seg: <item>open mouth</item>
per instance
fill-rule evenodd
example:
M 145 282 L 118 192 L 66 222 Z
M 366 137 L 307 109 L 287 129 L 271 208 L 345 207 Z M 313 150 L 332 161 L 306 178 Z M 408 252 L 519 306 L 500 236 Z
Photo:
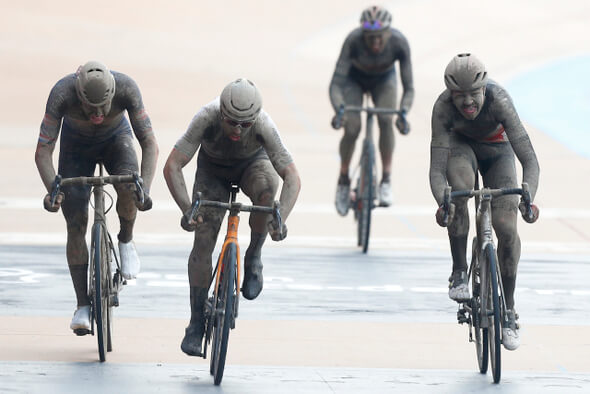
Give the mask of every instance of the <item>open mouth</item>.
M 229 138 L 233 141 L 238 141 L 242 138 L 241 137 L 240 135 L 231 134 L 233 135 L 229 135 Z
M 477 111 L 477 107 L 473 105 L 468 106 L 464 107 L 463 108 L 463 112 L 469 115 L 473 115 Z
M 96 125 L 101 124 L 104 120 L 104 116 L 99 116 L 91 115 L 90 117 L 90 121 L 94 124 Z

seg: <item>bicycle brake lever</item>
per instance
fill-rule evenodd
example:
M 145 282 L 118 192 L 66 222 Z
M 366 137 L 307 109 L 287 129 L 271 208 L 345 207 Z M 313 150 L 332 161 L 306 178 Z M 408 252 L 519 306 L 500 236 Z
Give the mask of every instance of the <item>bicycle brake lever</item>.
M 521 198 L 524 203 L 525 203 L 526 209 L 526 216 L 531 219 L 532 219 L 534 215 L 533 215 L 531 199 L 528 183 L 524 182 L 522 184 L 522 193 Z
M 199 209 L 200 208 L 202 192 L 197 192 L 196 194 L 196 198 L 192 205 L 192 207 L 189 219 L 190 220 L 196 221 L 196 217 Z
M 58 174 L 55 178 L 53 182 L 51 191 L 50 195 L 50 199 L 51 207 L 55 205 L 56 198 L 60 191 L 61 185 L 62 176 Z
M 342 103 L 339 108 L 337 112 L 336 116 L 333 121 L 332 126 L 335 129 L 340 129 L 342 126 L 342 122 L 345 110 L 345 107 Z
M 445 225 L 448 225 L 449 217 L 449 212 L 451 201 L 451 186 L 447 186 L 445 189 L 444 193 L 443 208 L 444 211 L 443 222 Z
M 145 193 L 142 186 L 143 181 L 137 172 L 134 172 L 133 175 L 136 191 L 135 189 L 136 196 L 140 204 L 144 204 L 145 200 Z
M 277 226 L 280 232 L 282 229 L 282 220 L 280 212 L 280 202 L 278 201 L 274 201 L 273 204 L 273 216 L 277 224 Z

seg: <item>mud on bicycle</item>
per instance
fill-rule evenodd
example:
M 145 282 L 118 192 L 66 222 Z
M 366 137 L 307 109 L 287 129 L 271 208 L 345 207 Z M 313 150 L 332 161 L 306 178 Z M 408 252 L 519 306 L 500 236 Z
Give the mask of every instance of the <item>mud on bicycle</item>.
M 137 173 L 126 175 L 103 175 L 104 171 L 103 165 L 99 162 L 99 176 L 63 178 L 58 174 L 54 180 L 50 194 L 50 202 L 53 207 L 63 187 L 70 185 L 85 185 L 91 187 L 93 197 L 94 219 L 91 231 L 90 262 L 88 268 L 88 295 L 90 300 L 91 318 L 90 330 L 82 329 L 74 329 L 75 335 L 84 335 L 88 334 L 97 335 L 99 358 L 102 363 L 106 360 L 106 353 L 112 351 L 113 308 L 119 306 L 119 294 L 126 282 L 122 275 L 120 259 L 117 253 L 111 236 L 107 228 L 106 216 L 114 204 L 114 199 L 105 189 L 106 184 L 133 184 L 135 188 L 135 195 L 138 201 L 143 204 L 145 196 L 143 188 L 143 181 Z M 105 197 L 109 198 L 108 207 Z
M 196 222 L 200 207 L 211 207 L 229 211 L 227 223 L 227 232 L 211 280 L 209 287 L 213 292 L 205 303 L 204 309 L 205 321 L 205 330 L 203 350 L 201 356 L 207 358 L 207 345 L 211 343 L 210 373 L 214 378 L 214 384 L 219 385 L 222 380 L 228 347 L 230 329 L 234 329 L 239 308 L 241 262 L 238 238 L 239 212 L 256 212 L 272 214 L 278 228 L 282 228 L 282 222 L 279 202 L 275 200 L 271 207 L 267 206 L 245 205 L 236 201 L 236 196 L 240 189 L 236 184 L 232 184 L 230 202 L 211 201 L 201 199 L 201 193 L 196 193 L 196 198 L 192 205 L 190 219 Z
M 509 188 L 493 189 L 487 188 L 457 191 L 452 191 L 450 186 L 445 189 L 443 205 L 444 213 L 443 222 L 447 225 L 450 220 L 449 211 L 453 200 L 459 198 L 468 198 L 475 197 L 476 213 L 476 233 L 472 245 L 472 256 L 468 271 L 467 277 L 471 287 L 471 298 L 460 303 L 457 314 L 458 324 L 469 324 L 469 342 L 475 343 L 479 371 L 483 374 L 487 373 L 489 359 L 491 363 L 492 374 L 494 383 L 499 383 L 501 376 L 501 347 L 503 340 L 503 328 L 507 328 L 510 323 L 507 318 L 507 311 L 500 267 L 494 242 L 492 221 L 491 202 L 494 197 L 505 195 L 520 195 L 526 210 L 525 214 L 531 219 L 533 215 L 530 195 L 527 183 L 523 183 L 521 188 Z M 518 327 L 509 327 L 515 329 Z
M 333 121 L 333 127 L 339 129 L 343 124 L 345 113 L 349 112 L 356 113 L 366 112 L 365 131 L 360 159 L 358 164 L 355 168 L 351 178 L 355 182 L 350 194 L 350 206 L 354 212 L 354 218 L 357 223 L 357 246 L 362 248 L 363 253 L 367 253 L 369 244 L 370 231 L 371 225 L 371 213 L 374 208 L 385 206 L 375 201 L 378 200 L 377 192 L 378 188 L 377 183 L 377 162 L 375 158 L 375 143 L 373 137 L 373 131 L 375 115 L 396 115 L 400 117 L 405 125 L 404 134 L 409 133 L 409 126 L 405 117 L 405 111 L 390 109 L 392 108 L 371 107 L 369 95 L 365 95 L 366 106 L 340 106 L 336 116 Z

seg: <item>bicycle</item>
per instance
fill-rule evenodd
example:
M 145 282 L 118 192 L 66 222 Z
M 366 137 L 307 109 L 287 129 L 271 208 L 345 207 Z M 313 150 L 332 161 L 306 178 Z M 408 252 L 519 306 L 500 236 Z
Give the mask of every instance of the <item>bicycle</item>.
M 354 211 L 354 217 L 357 224 L 357 245 L 362 248 L 363 253 L 367 253 L 369 244 L 371 221 L 371 212 L 374 208 L 382 206 L 374 201 L 377 199 L 376 193 L 377 187 L 377 168 L 375 156 L 375 147 L 373 137 L 374 115 L 397 115 L 402 118 L 407 130 L 407 122 L 405 118 L 405 112 L 388 108 L 373 107 L 368 104 L 370 100 L 369 95 L 366 93 L 365 98 L 366 106 L 341 106 L 334 121 L 335 128 L 341 128 L 345 112 L 366 112 L 365 134 L 359 163 L 353 172 L 352 178 L 356 180 L 356 185 L 351 194 L 351 207 Z
M 273 215 L 280 229 L 282 225 L 279 202 L 275 201 L 272 207 L 251 205 L 245 205 L 235 200 L 240 188 L 235 184 L 231 184 L 231 194 L 229 203 L 201 199 L 201 192 L 197 193 L 196 198 L 192 205 L 190 216 L 195 222 L 200 208 L 205 206 L 223 209 L 229 211 L 226 236 L 211 279 L 210 289 L 214 279 L 213 293 L 205 303 L 205 333 L 202 357 L 207 358 L 207 345 L 212 341 L 211 350 L 210 373 L 214 378 L 214 384 L 219 385 L 222 380 L 227 352 L 230 329 L 234 329 L 239 307 L 241 260 L 238 239 L 239 213 L 244 211 L 249 212 L 259 212 Z
M 121 265 L 106 223 L 106 215 L 112 207 L 114 202 L 112 196 L 103 188 L 107 184 L 134 183 L 136 196 L 142 204 L 144 197 L 141 179 L 138 174 L 103 176 L 103 164 L 99 162 L 99 176 L 63 178 L 58 174 L 53 183 L 51 194 L 51 204 L 54 205 L 57 196 L 63 186 L 72 185 L 86 185 L 91 186 L 94 200 L 94 221 L 91 231 L 91 239 L 88 288 L 88 293 L 91 304 L 91 330 L 79 329 L 75 330 L 76 335 L 95 334 L 95 322 L 98 345 L 99 360 L 103 363 L 106 359 L 106 353 L 112 351 L 113 307 L 119 306 L 119 293 L 126 282 L 121 273 Z M 105 195 L 110 197 L 110 206 L 106 208 Z M 114 258 L 116 268 L 113 275 L 112 271 L 112 264 Z
M 521 188 L 511 188 L 493 189 L 487 188 L 458 191 L 452 191 L 450 186 L 445 189 L 443 206 L 445 210 L 444 222 L 448 222 L 448 210 L 453 199 L 464 197 L 475 197 L 476 213 L 476 234 L 473 239 L 472 246 L 472 256 L 468 272 L 468 281 L 471 285 L 471 298 L 464 302 L 460 303 L 457 314 L 458 324 L 469 324 L 469 342 L 475 342 L 479 372 L 483 374 L 487 374 L 488 358 L 491 362 L 492 375 L 494 383 L 499 383 L 501 375 L 501 357 L 502 329 L 506 320 L 506 306 L 500 269 L 493 237 L 491 209 L 491 202 L 493 197 L 516 194 L 521 196 L 527 207 L 527 214 L 532 217 L 530 192 L 527 183 L 523 183 Z M 472 333 L 475 332 L 475 340 Z

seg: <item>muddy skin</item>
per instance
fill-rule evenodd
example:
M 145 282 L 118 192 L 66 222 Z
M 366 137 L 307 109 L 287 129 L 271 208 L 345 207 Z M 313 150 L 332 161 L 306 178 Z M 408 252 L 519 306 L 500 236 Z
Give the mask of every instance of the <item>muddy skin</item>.
M 331 103 L 336 112 L 341 104 L 358 106 L 362 105 L 363 93 L 369 92 L 376 107 L 397 109 L 397 81 L 395 71 L 395 62 L 399 62 L 400 74 L 403 90 L 400 108 L 408 112 L 412 106 L 414 94 L 410 49 L 407 41 L 401 32 L 392 28 L 381 35 L 384 42 L 375 44 L 375 48 L 369 45 L 375 40 L 368 40 L 369 35 L 363 34 L 362 28 L 357 28 L 350 33 L 344 43 L 331 81 L 329 90 Z M 360 114 L 346 113 L 344 123 L 344 134 L 340 142 L 341 174 L 347 175 L 357 139 L 360 133 L 361 125 Z M 392 115 L 382 115 L 377 117 L 380 132 L 379 137 L 379 147 L 384 173 L 391 173 L 392 157 L 395 146 Z
M 518 187 L 515 163 L 515 155 L 523 167 L 523 181 L 528 182 L 533 199 L 538 186 L 539 168 L 534 149 L 510 99 L 505 90 L 491 80 L 485 88 L 485 100 L 476 118 L 468 120 L 453 101 L 451 92 L 447 90 L 440 95 L 434 106 L 432 118 L 432 128 L 430 178 L 431 190 L 438 205 L 442 204 L 444 189 L 447 183 L 455 190 L 472 189 L 475 185 L 477 170 L 481 173 L 484 186 L 492 188 Z M 520 256 L 521 245 L 517 230 L 518 196 L 502 196 L 492 199 L 492 218 L 494 230 L 498 239 L 497 251 L 505 290 L 507 308 L 512 309 L 514 305 L 514 295 L 517 267 Z M 448 228 L 449 237 L 453 259 L 453 269 L 467 266 L 465 259 L 469 221 L 466 199 L 454 201 L 456 207 L 453 221 Z
M 80 176 L 93 176 L 97 162 L 103 162 L 108 174 L 128 174 L 139 169 L 132 139 L 134 134 L 142 148 L 141 175 L 144 181 L 144 188 L 149 191 L 153 179 L 158 153 L 158 149 L 149 117 L 145 111 L 139 89 L 134 81 L 124 73 L 112 72 L 116 86 L 116 92 L 111 102 L 99 108 L 83 105 L 77 95 L 75 86 L 76 74 L 69 74 L 56 83 L 49 94 L 44 117 L 41 125 L 35 157 L 35 161 L 43 182 L 49 192 L 56 174 L 52 159 L 58 137 L 61 135 L 58 172 L 64 178 Z M 88 249 L 85 237 L 88 224 L 88 204 L 90 196 L 90 188 L 82 186 L 63 187 L 65 198 L 61 207 L 66 221 L 68 234 L 66 252 L 79 305 L 88 305 L 87 301 L 81 296 L 87 287 L 87 276 L 79 273 L 88 267 Z M 121 225 L 120 240 L 127 241 L 133 237 L 133 226 L 137 209 L 133 203 L 134 197 L 128 187 L 117 187 L 117 209 Z M 127 111 L 131 125 L 123 115 Z

